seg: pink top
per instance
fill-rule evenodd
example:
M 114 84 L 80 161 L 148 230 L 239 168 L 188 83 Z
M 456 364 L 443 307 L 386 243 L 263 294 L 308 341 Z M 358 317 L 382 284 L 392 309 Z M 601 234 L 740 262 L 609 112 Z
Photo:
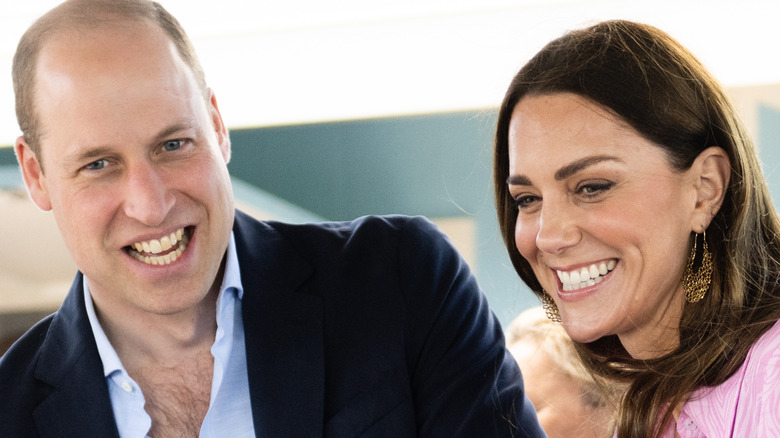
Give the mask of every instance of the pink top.
M 682 438 L 760 437 L 780 437 L 780 322 L 776 322 L 774 326 L 761 336 L 749 351 L 745 361 L 734 375 L 717 387 L 704 387 L 696 390 L 684 405 L 676 427 L 677 431 Z M 665 438 L 675 436 L 670 427 L 664 435 Z

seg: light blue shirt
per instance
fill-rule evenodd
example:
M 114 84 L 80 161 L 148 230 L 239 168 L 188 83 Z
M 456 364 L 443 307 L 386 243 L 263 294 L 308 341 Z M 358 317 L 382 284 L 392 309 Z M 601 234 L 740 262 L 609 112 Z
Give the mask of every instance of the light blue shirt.
M 199 434 L 200 438 L 233 437 L 255 437 L 249 391 L 244 332 L 241 308 L 243 290 L 234 237 L 231 233 L 227 254 L 223 280 L 217 301 L 217 329 L 214 343 L 211 349 L 214 360 L 210 405 Z M 107 338 L 96 315 L 86 277 L 84 283 L 84 293 L 87 312 L 102 363 L 111 402 L 120 438 L 146 438 L 151 426 L 151 418 L 144 409 L 145 399 L 140 388 L 125 370 L 115 350 Z

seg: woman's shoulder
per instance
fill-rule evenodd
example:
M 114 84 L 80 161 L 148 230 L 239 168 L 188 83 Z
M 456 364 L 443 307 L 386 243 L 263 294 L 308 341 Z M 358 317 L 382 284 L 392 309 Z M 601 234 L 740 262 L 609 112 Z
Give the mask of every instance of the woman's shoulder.
M 777 358 L 780 357 L 780 321 L 776 321 L 774 325 L 761 336 L 754 344 L 751 348 L 749 354 L 751 362 L 754 360 L 767 360 L 773 357 Z M 780 363 L 775 362 L 773 366 L 780 367 Z
M 773 326 L 758 339 L 751 348 L 743 365 L 744 373 L 739 390 L 740 397 L 734 427 L 735 436 L 780 436 L 780 380 L 780 322 L 776 322 Z
M 780 349 L 780 322 L 777 322 L 754 343 L 740 368 L 726 381 L 715 387 L 702 387 L 695 391 L 683 408 L 684 420 L 683 429 L 689 428 L 698 429 L 706 436 L 780 436 Z
M 780 398 L 780 321 L 778 321 L 768 330 L 754 343 L 749 352 L 743 365 L 746 368 L 745 373 L 745 386 L 749 385 L 750 388 L 757 389 L 765 388 L 770 389 Z M 771 382 L 774 387 L 768 387 Z

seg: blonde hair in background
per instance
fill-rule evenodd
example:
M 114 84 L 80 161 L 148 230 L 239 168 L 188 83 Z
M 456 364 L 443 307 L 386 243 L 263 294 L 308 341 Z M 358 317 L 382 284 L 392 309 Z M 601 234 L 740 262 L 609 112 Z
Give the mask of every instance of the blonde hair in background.
M 565 331 L 560 323 L 554 322 L 547 318 L 545 311 L 540 305 L 528 309 L 519 314 L 510 324 L 505 331 L 507 348 L 522 340 L 530 340 L 542 351 L 548 355 L 551 360 L 560 371 L 571 377 L 581 385 L 582 401 L 586 406 L 595 409 L 602 408 L 615 409 L 619 391 L 617 384 L 611 384 L 602 378 L 590 373 L 580 359 L 569 336 Z

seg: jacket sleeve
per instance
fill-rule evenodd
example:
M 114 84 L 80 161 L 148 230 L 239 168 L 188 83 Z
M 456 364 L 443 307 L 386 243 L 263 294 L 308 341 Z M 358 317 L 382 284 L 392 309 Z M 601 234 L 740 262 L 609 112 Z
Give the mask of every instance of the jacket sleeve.
M 425 219 L 417 218 L 408 221 L 403 228 L 398 248 L 399 274 L 407 303 L 407 354 L 411 359 L 413 397 L 420 436 L 497 437 L 544 437 L 533 407 L 525 395 L 521 374 L 516 363 L 506 349 L 502 330 L 468 267 L 447 238 Z

